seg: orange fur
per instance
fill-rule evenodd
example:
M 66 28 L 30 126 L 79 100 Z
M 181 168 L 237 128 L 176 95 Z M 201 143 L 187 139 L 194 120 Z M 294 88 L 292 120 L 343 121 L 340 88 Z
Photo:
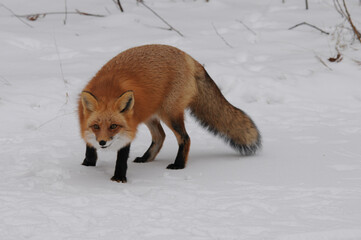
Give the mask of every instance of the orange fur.
M 214 133 L 223 137 L 234 147 L 242 153 L 253 154 L 260 146 L 260 135 L 254 123 L 245 113 L 229 104 L 201 65 L 186 53 L 174 47 L 163 45 L 147 45 L 129 49 L 119 54 L 104 65 L 84 89 L 79 102 L 79 117 L 82 136 L 88 145 L 96 148 L 97 142 L 103 141 L 110 141 L 116 135 L 126 136 L 130 143 L 136 135 L 137 127 L 140 123 L 146 123 L 152 134 L 153 143 L 143 157 L 135 159 L 140 162 L 153 160 L 163 144 L 165 135 L 158 119 L 162 120 L 175 133 L 180 147 L 176 161 L 170 168 L 174 169 L 183 168 L 186 163 L 189 151 L 190 141 L 184 126 L 184 112 L 186 108 L 190 108 L 192 113 L 201 123 Z M 86 134 L 93 134 L 97 141 L 89 142 Z M 110 129 L 112 123 L 118 126 L 116 130 Z M 121 108 L 126 106 L 130 104 L 126 110 L 121 113 Z M 94 124 L 98 125 L 100 129 L 94 129 Z

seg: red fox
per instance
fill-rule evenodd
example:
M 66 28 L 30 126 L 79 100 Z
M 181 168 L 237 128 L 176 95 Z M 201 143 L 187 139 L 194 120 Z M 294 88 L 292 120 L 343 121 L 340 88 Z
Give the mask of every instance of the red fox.
M 232 105 L 226 100 L 217 86 L 200 63 L 184 52 L 174 47 L 163 45 L 145 45 L 126 50 L 112 59 L 101 68 L 81 93 L 78 106 L 81 134 L 86 143 L 86 149 L 85 158 L 82 164 L 86 166 L 95 166 L 97 161 L 97 149 L 112 149 L 118 151 L 114 175 L 111 180 L 126 183 L 127 160 L 129 155 L 130 145 L 136 134 L 138 125 L 144 122 L 149 129 L 152 137 L 152 143 L 142 157 L 135 158 L 134 162 L 149 162 L 154 160 L 163 145 L 165 134 L 160 123 L 160 119 L 171 129 L 178 141 L 179 147 L 175 161 L 166 168 L 171 169 L 182 169 L 186 166 L 190 145 L 190 139 L 186 131 L 184 123 L 184 109 L 190 109 L 191 114 L 206 128 L 211 132 L 221 137 L 243 155 L 253 155 L 261 146 L 261 136 L 255 124 L 247 114 Z

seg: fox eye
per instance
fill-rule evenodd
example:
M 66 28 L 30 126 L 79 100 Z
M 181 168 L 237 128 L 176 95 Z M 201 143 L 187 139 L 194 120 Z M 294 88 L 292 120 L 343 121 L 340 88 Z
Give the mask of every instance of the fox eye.
M 119 126 L 117 124 L 111 124 L 110 129 L 115 129 Z
M 99 128 L 101 127 L 97 124 L 94 124 L 92 127 L 97 130 L 101 129 Z

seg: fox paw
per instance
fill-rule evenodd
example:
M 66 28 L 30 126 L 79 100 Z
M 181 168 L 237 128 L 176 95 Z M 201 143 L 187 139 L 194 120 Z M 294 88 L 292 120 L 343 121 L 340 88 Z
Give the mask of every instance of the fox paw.
M 137 157 L 134 161 L 136 163 L 143 163 L 148 162 L 148 159 L 146 158 L 141 157 Z
M 90 161 L 86 159 L 85 158 L 82 164 L 82 165 L 87 166 L 96 166 L 96 162 L 94 161 Z
M 113 176 L 111 179 L 111 181 L 114 181 L 120 183 L 120 182 L 125 183 L 127 182 L 127 178 L 125 176 L 121 177 L 119 177 Z
M 167 169 L 177 170 L 178 169 L 182 169 L 186 166 L 181 165 L 171 164 L 167 166 Z

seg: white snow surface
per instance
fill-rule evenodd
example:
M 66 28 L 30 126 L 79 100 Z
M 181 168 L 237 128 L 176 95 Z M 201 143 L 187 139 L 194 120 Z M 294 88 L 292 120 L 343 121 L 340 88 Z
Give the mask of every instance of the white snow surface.
M 68 11 L 80 11 L 107 15 L 102 18 L 68 14 L 64 25 L 65 14 L 48 15 L 33 22 L 21 19 L 33 27 L 27 26 L 12 14 L 5 6 L 17 14 L 65 11 L 64 1 L 46 0 L 1 0 L 0 8 L 0 239 L 8 240 L 17 239 L 167 239 L 328 240 L 361 240 L 361 44 L 354 40 L 349 26 L 335 10 L 331 0 L 309 0 L 310 10 L 305 10 L 304 1 L 258 0 L 211 0 L 207 3 L 201 0 L 146 0 L 146 4 L 182 33 L 184 37 L 171 30 L 150 11 L 135 1 L 122 1 L 125 12 L 121 13 L 113 2 L 89 0 L 66 1 Z M 184 50 L 204 65 L 227 99 L 234 105 L 248 113 L 257 124 L 263 136 L 263 150 L 253 157 L 241 157 L 221 140 L 201 128 L 187 112 L 186 128 L 192 140 L 188 166 L 182 170 L 167 170 L 166 166 L 174 161 L 178 146 L 172 133 L 166 128 L 167 139 L 155 162 L 142 164 L 132 163 L 134 158 L 143 154 L 151 142 L 149 131 L 142 125 L 131 148 L 126 184 L 112 182 L 116 153 L 100 152 L 97 167 L 85 167 L 81 165 L 84 158 L 85 145 L 80 136 L 76 110 L 79 93 L 101 66 L 118 53 L 130 47 L 154 43 L 168 44 Z M 355 24 L 361 29 L 361 8 L 356 1 L 346 1 Z M 287 29 L 304 21 L 331 33 L 327 35 L 307 26 L 300 26 L 292 30 Z M 328 58 L 337 56 L 336 45 L 343 56 L 342 62 L 329 62 Z

